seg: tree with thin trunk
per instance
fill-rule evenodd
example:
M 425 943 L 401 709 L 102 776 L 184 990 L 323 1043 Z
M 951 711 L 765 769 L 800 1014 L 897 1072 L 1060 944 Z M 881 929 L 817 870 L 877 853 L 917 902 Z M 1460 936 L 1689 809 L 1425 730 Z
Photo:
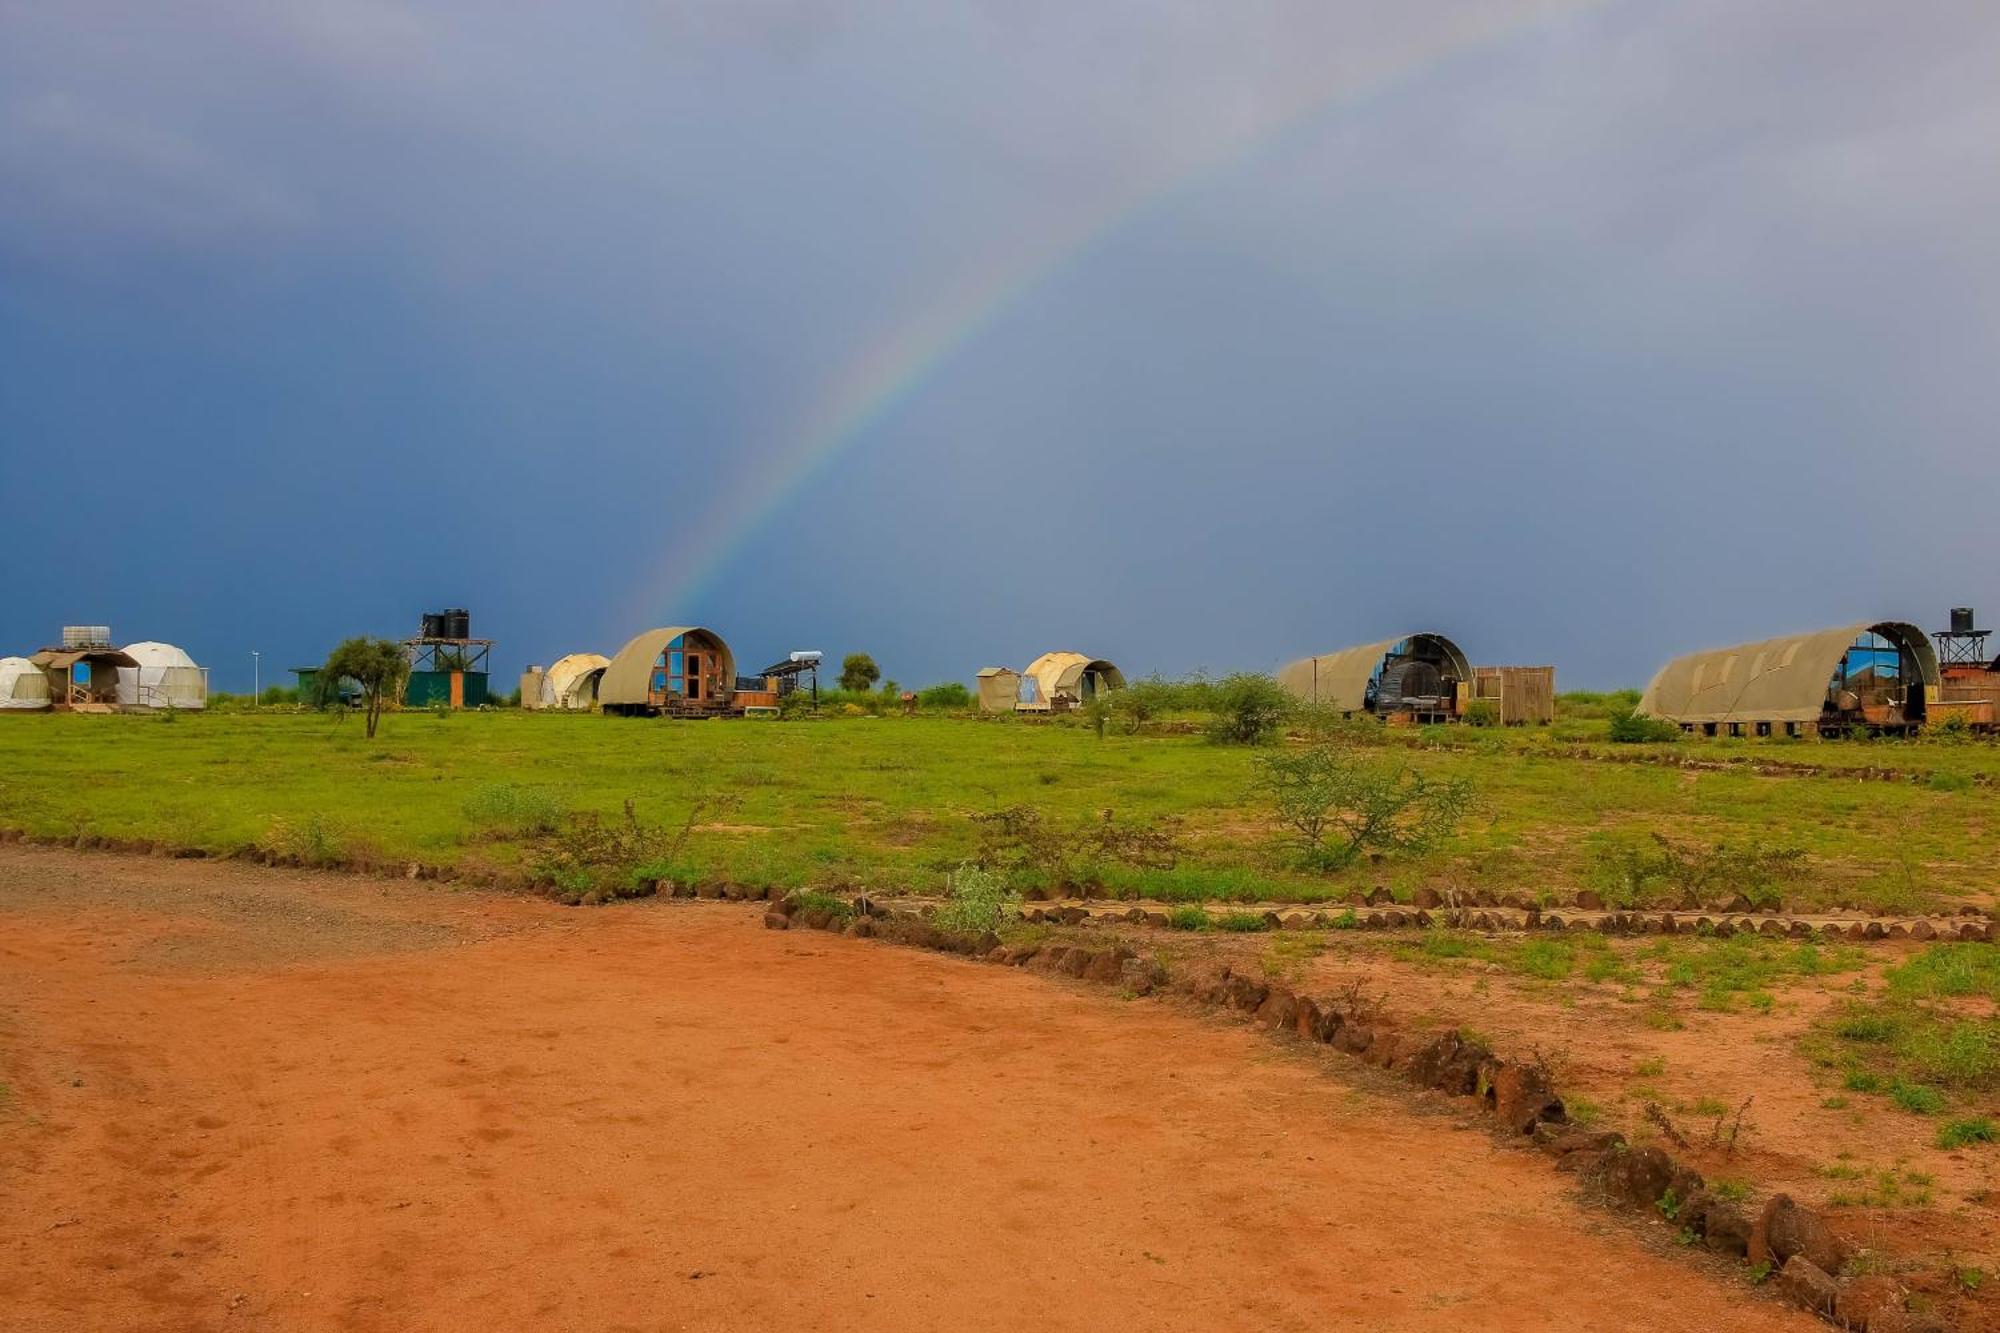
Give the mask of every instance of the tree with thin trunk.
M 322 668 L 322 678 L 336 683 L 343 678 L 353 679 L 362 689 L 367 738 L 373 739 L 376 735 L 381 715 L 388 702 L 400 695 L 410 669 L 405 649 L 396 642 L 378 638 L 359 637 L 346 640 L 333 651 Z

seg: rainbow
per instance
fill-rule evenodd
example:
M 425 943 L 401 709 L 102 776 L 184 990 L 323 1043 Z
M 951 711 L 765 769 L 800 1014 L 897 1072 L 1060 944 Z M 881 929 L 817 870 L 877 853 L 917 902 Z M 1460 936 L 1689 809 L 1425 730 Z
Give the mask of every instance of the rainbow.
M 775 454 L 737 478 L 693 523 L 681 525 L 642 596 L 640 615 L 693 614 L 712 590 L 717 578 L 786 504 L 868 434 L 869 429 L 916 395 L 946 362 L 1027 295 L 1076 265 L 1122 231 L 1160 211 L 1229 168 L 1264 154 L 1317 127 L 1321 121 L 1466 55 L 1501 43 L 1519 34 L 1607 3 L 1611 0 L 1542 0 L 1517 9 L 1481 2 L 1452 24 L 1368 74 L 1317 92 L 1243 132 L 1173 176 L 1094 201 L 1035 240 L 998 253 L 956 283 L 929 307 L 893 327 L 847 363 L 788 432 Z

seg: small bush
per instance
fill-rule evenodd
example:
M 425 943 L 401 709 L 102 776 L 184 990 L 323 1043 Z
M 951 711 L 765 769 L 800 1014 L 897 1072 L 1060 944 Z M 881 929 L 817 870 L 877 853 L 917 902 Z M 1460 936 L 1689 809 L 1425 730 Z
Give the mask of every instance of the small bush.
M 1500 722 L 1499 704 L 1491 700 L 1475 700 L 1468 703 L 1461 715 L 1461 720 L 1470 727 L 1485 728 L 1498 726 Z
M 918 692 L 917 699 L 919 706 L 926 709 L 943 710 L 962 710 L 972 707 L 973 697 L 969 689 L 961 682 L 946 682 L 928 687 Z
M 1635 709 L 1611 713 L 1607 735 L 1611 741 L 1621 743 L 1663 743 L 1678 740 L 1682 734 L 1679 726 L 1672 722 L 1638 713 Z
M 339 865 L 343 856 L 340 836 L 321 814 L 315 812 L 298 825 L 283 819 L 273 820 L 265 841 L 268 850 L 297 865 L 314 868 L 324 868 Z
M 1189 905 L 1172 908 L 1167 915 L 1168 926 L 1173 929 L 1185 931 L 1204 931 L 1211 928 L 1211 919 L 1208 913 L 1201 907 Z
M 1252 933 L 1266 930 L 1270 924 L 1262 914 L 1241 911 L 1224 913 L 1214 919 L 1216 927 L 1220 930 L 1243 933 Z
M 1210 707 L 1213 715 L 1208 730 L 1209 738 L 1217 743 L 1247 745 L 1263 744 L 1271 740 L 1294 707 L 1294 699 L 1272 677 L 1253 673 L 1236 673 L 1223 678 L 1212 687 Z
M 1321 745 L 1301 750 L 1281 750 L 1259 758 L 1259 787 L 1269 794 L 1286 837 L 1305 867 L 1320 870 L 1338 869 L 1371 852 L 1422 854 L 1434 850 L 1452 835 L 1471 805 L 1472 788 L 1465 778 L 1436 779 L 1404 767 L 1360 760 L 1333 746 Z
M 995 930 L 1018 912 L 1020 898 L 1008 890 L 1006 883 L 999 875 L 968 865 L 961 865 L 950 877 L 947 888 L 947 900 L 934 915 L 934 924 L 945 930 L 975 935 Z

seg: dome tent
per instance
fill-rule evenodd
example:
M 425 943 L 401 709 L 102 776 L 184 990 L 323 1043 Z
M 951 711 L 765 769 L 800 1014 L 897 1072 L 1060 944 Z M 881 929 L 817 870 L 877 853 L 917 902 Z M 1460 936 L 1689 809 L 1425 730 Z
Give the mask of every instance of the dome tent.
M 558 660 L 542 674 L 538 706 L 547 710 L 588 711 L 596 704 L 599 683 L 611 660 L 602 655 L 593 653 L 572 653 Z
M 0 710 L 19 711 L 48 709 L 51 705 L 49 680 L 41 669 L 24 657 L 0 657 Z
M 1100 692 L 1125 688 L 1125 679 L 1119 668 L 1107 660 L 1088 657 L 1075 652 L 1057 651 L 1040 655 L 1022 672 L 1020 701 L 1016 705 L 1017 711 L 1040 712 L 1066 710 L 1091 701 Z
M 124 652 L 138 664 L 118 667 L 117 672 L 117 702 L 122 707 L 201 709 L 205 707 L 207 690 L 206 672 L 185 651 L 174 645 L 151 641 L 143 641 L 126 646 Z

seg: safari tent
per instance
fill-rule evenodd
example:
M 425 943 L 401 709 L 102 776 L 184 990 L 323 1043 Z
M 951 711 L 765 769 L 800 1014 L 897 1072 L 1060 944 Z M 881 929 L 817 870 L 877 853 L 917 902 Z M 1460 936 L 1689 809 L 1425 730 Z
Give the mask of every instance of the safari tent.
M 1293 661 L 1279 671 L 1279 683 L 1297 698 L 1347 714 L 1411 714 L 1421 720 L 1443 720 L 1458 716 L 1458 686 L 1473 679 L 1473 667 L 1459 646 L 1441 634 L 1419 632 Z
M 50 681 L 43 671 L 26 657 L 0 657 L 0 711 L 29 711 L 48 710 L 51 705 Z
M 1924 631 L 1903 622 L 1861 622 L 1809 633 L 1693 653 L 1671 660 L 1655 674 L 1640 700 L 1639 712 L 1680 724 L 1683 730 L 1707 735 L 1838 734 L 1853 730 L 1900 731 L 1920 726 L 1940 681 L 1937 657 Z
M 666 627 L 648 630 L 632 638 L 604 667 L 597 688 L 598 702 L 605 712 L 632 715 L 708 716 L 730 711 L 736 684 L 734 657 L 720 636 L 702 627 Z
M 1107 660 L 1091 658 L 1074 652 L 1049 652 L 1035 659 L 1022 674 L 1016 707 L 1021 712 L 1063 711 L 1090 702 L 1100 691 L 1122 689 L 1126 681 L 1120 669 Z
M 561 711 L 588 711 L 597 704 L 600 682 L 610 664 L 610 659 L 596 653 L 574 653 L 559 659 L 542 674 L 539 684 L 538 707 Z
M 1003 667 L 986 667 L 977 672 L 977 701 L 980 712 L 1001 713 L 1013 711 L 1019 699 L 1021 676 L 1019 672 Z
M 123 651 L 136 662 L 136 666 L 118 668 L 116 679 L 117 701 L 122 708 L 205 709 L 207 690 L 207 673 L 185 651 L 173 645 L 150 640 L 127 645 Z

